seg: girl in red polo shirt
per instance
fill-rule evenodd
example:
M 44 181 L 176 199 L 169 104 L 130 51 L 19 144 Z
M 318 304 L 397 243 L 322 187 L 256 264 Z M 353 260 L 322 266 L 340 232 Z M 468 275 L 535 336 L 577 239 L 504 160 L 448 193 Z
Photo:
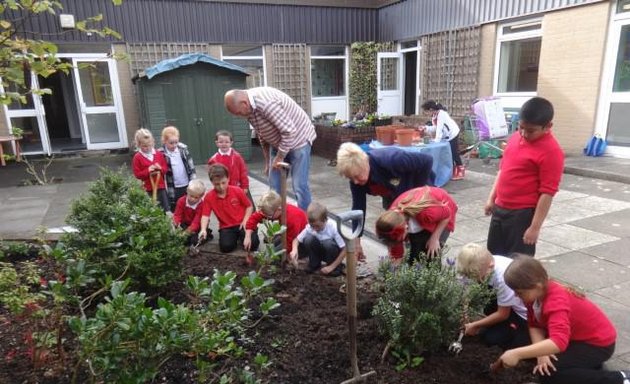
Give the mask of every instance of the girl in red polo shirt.
M 409 190 L 400 195 L 392 204 L 390 208 L 377 219 L 376 226 L 377 235 L 388 244 L 390 257 L 397 262 L 401 261 L 404 251 L 403 241 L 408 240 L 410 244 L 410 252 L 408 260 L 409 264 L 419 260 L 420 252 L 425 252 L 428 261 L 437 260 L 439 251 L 455 227 L 455 217 L 457 210 L 457 205 L 445 190 L 435 187 L 426 186 Z
M 504 276 L 505 283 L 523 300 L 527 308 L 528 323 L 532 344 L 505 351 L 497 361 L 504 367 L 515 367 L 520 360 L 536 358 L 537 362 L 533 372 L 540 375 L 542 384 L 580 383 L 597 384 L 629 384 L 630 371 L 602 371 L 602 364 L 612 356 L 615 348 L 616 332 L 614 326 L 601 309 L 578 292 L 549 279 L 547 272 L 539 261 L 529 256 L 521 255 L 514 259 L 505 271 Z
M 134 137 L 136 146 L 138 149 L 132 160 L 132 169 L 135 177 L 143 182 L 144 188 L 151 197 L 153 188 L 151 178 L 158 181 L 155 187 L 157 190 L 157 203 L 162 207 L 165 212 L 170 213 L 170 205 L 166 189 L 165 176 L 168 171 L 168 165 L 163 153 L 156 151 L 154 147 L 155 143 L 152 133 L 146 129 L 142 128 L 137 130 Z

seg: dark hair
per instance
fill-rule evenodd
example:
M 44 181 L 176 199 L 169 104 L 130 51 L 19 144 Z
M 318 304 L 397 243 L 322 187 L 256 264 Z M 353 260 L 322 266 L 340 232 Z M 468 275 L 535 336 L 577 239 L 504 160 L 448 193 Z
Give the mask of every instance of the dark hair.
M 218 140 L 219 136 L 224 136 L 229 137 L 230 141 L 233 141 L 233 135 L 230 131 L 224 130 L 219 130 L 215 135 L 215 140 Z
M 519 118 L 524 122 L 542 126 L 545 126 L 553 120 L 554 112 L 553 105 L 547 99 L 540 97 L 533 97 L 523 104 L 520 111 Z
M 504 273 L 504 282 L 513 290 L 525 290 L 534 288 L 539 283 L 546 287 L 549 278 L 547 273 L 542 264 L 532 256 L 521 254 L 514 258 L 510 264 L 506 269 Z
M 220 163 L 216 163 L 216 164 L 211 165 L 208 170 L 208 174 L 209 178 L 211 181 L 216 178 L 229 178 L 229 173 L 228 169 L 224 165 Z
M 428 100 L 421 105 L 421 108 L 424 110 L 430 110 L 428 109 L 437 110 L 442 110 L 446 111 L 447 109 L 441 104 L 433 100 Z

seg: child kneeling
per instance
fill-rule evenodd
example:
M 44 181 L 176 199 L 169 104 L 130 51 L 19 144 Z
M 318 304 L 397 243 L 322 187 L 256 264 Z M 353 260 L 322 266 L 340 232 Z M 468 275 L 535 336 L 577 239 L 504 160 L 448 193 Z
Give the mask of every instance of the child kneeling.
M 185 230 L 188 235 L 187 245 L 196 245 L 198 242 L 198 234 L 200 227 L 203 203 L 202 201 L 205 191 L 205 187 L 204 182 L 198 179 L 194 179 L 188 184 L 185 195 L 180 197 L 177 201 L 173 218 L 173 222 L 175 226 Z
M 313 201 L 308 207 L 307 212 L 308 224 L 297 236 L 298 247 L 293 247 L 290 256 L 291 261 L 297 263 L 298 254 L 307 256 L 309 261 L 307 272 L 312 273 L 318 270 L 323 274 L 331 276 L 338 276 L 342 273 L 343 267 L 342 263 L 345 253 L 345 244 L 337 230 L 335 222 L 328 218 L 328 212 L 325 206 Z M 321 267 L 322 260 L 327 266 Z

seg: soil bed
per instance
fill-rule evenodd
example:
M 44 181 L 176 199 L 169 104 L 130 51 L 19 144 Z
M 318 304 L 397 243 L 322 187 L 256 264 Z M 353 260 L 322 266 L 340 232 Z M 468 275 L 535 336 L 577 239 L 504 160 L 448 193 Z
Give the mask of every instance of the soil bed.
M 298 272 L 279 272 L 275 275 L 274 294 L 281 306 L 273 312 L 273 316 L 261 322 L 250 334 L 254 342 L 248 348 L 254 356 L 257 351 L 268 356 L 272 364 L 265 377 L 259 377 L 263 383 L 339 383 L 352 377 L 349 355 L 349 342 L 345 294 L 339 291 L 345 277 L 334 278 Z M 360 372 L 364 373 L 373 370 L 377 373 L 367 383 L 480 384 L 521 384 L 535 381 L 531 373 L 532 364 L 522 363 L 517 369 L 505 370 L 495 375 L 489 374 L 487 368 L 500 354 L 500 349 L 484 347 L 474 338 L 464 338 L 462 354 L 455 356 L 445 351 L 426 356 L 424 362 L 419 367 L 398 372 L 392 359 L 381 364 L 381 355 L 387 341 L 379 334 L 376 321 L 370 314 L 377 297 L 372 277 L 359 280 L 358 291 L 358 356 Z M 20 353 L 7 359 L 7 353 L 21 343 L 25 331 L 18 320 L 11 317 L 4 309 L 0 308 L 0 355 L 0 383 L 69 383 L 71 372 L 56 372 L 45 366 L 34 369 L 28 357 Z M 241 255 L 224 255 L 214 252 L 214 245 L 207 245 L 199 256 L 185 258 L 185 275 L 212 276 L 214 269 L 235 271 L 240 276 L 248 272 Z M 179 356 L 168 361 L 154 381 L 161 383 L 198 383 L 193 359 Z M 168 298 L 174 301 L 186 300 L 180 284 L 168 288 Z M 70 371 L 75 362 L 66 361 L 65 367 Z M 51 267 L 48 263 L 42 263 L 42 268 Z

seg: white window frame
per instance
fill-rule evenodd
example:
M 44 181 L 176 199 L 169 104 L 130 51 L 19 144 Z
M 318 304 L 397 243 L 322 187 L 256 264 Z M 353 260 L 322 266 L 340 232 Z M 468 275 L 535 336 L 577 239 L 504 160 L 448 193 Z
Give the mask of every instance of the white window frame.
M 224 61 L 231 60 L 229 61 L 248 60 L 262 60 L 263 70 L 263 86 L 268 86 L 267 73 L 267 66 L 264 53 L 265 49 L 264 45 L 261 45 L 262 55 L 260 56 L 253 55 L 251 56 L 223 56 L 223 46 L 221 46 L 221 60 Z
M 416 52 L 417 57 L 416 60 L 416 65 L 415 104 L 415 114 L 419 114 L 420 108 L 420 100 L 422 100 L 421 79 L 422 76 L 421 71 L 421 52 L 422 48 L 420 40 L 416 40 L 416 46 L 407 48 L 402 48 L 402 43 L 398 43 L 398 51 L 403 54 L 404 59 L 404 53 Z M 403 79 L 403 88 L 406 83 L 406 79 Z M 401 103 L 402 105 L 403 101 L 401 98 Z M 404 97 L 404 93 L 403 95 L 400 97 Z M 401 109 L 404 107 L 401 105 Z M 402 75 L 404 76 L 404 72 Z
M 313 95 L 313 91 L 312 84 L 309 84 L 311 91 L 311 101 L 336 101 L 345 102 L 345 112 L 346 116 L 350 117 L 349 104 L 349 46 L 344 46 L 344 55 L 328 56 L 310 56 L 309 67 L 309 74 L 312 70 L 312 60 L 317 59 L 331 60 L 335 60 L 344 59 L 344 95 L 340 96 L 319 96 Z M 309 45 L 309 52 L 311 48 Z M 340 47 L 341 45 L 335 45 Z
M 605 137 L 608 132 L 609 110 L 611 103 L 618 102 L 626 102 L 630 100 L 628 92 L 620 92 L 613 94 L 612 90 L 615 74 L 615 66 L 618 53 L 619 35 L 623 26 L 630 25 L 630 12 L 617 13 L 617 0 L 611 8 L 610 22 L 608 29 L 605 51 L 601 85 L 596 117 L 595 132 Z M 630 148 L 625 146 L 615 146 L 609 145 L 605 153 L 615 156 L 626 158 L 630 158 Z
M 519 108 L 529 99 L 537 95 L 537 91 L 533 92 L 499 92 L 498 89 L 500 66 L 501 47 L 502 43 L 539 37 L 542 40 L 543 35 L 542 18 L 532 18 L 534 19 L 523 20 L 516 22 L 503 23 L 498 25 L 497 36 L 495 47 L 495 57 L 493 83 L 493 92 L 494 96 L 500 97 L 502 101 L 503 106 L 507 108 Z M 502 33 L 505 27 L 536 25 L 534 24 L 540 24 L 540 28 L 535 30 L 531 30 L 506 34 Z

